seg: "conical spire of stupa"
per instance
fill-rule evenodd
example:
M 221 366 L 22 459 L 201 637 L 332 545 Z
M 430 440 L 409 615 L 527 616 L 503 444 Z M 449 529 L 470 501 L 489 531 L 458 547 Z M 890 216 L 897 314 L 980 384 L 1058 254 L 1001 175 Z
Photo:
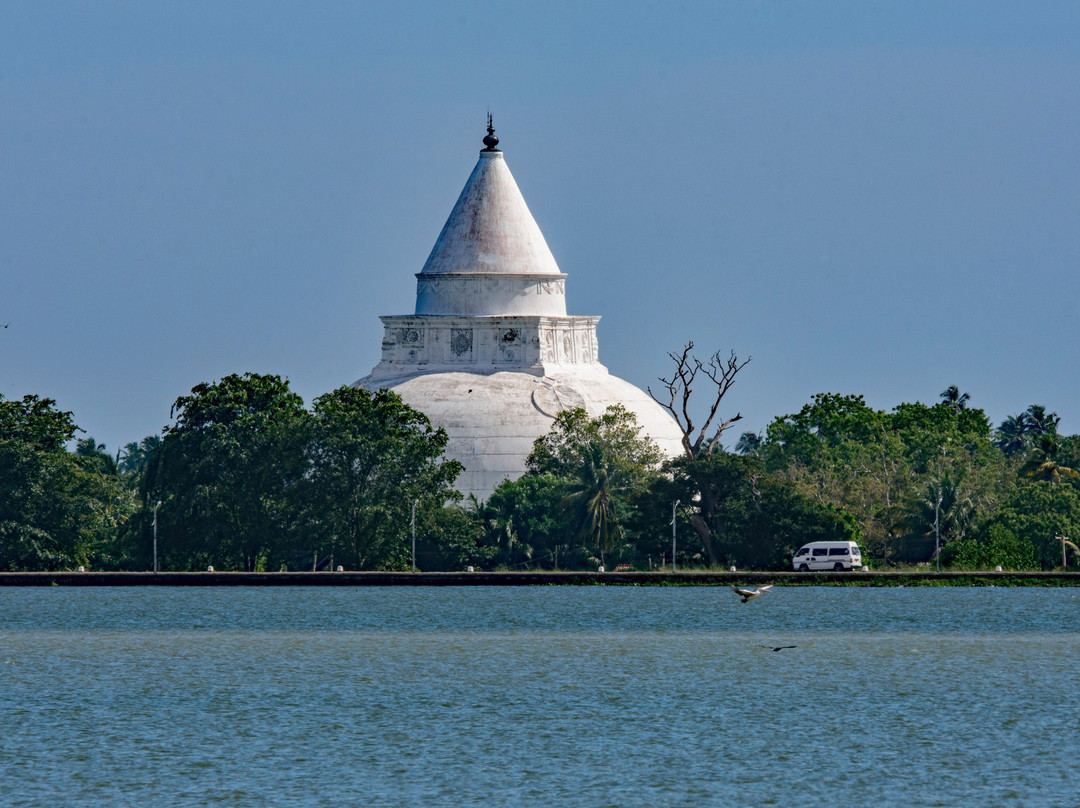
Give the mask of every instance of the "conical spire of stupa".
M 561 272 L 506 163 L 503 152 L 496 147 L 499 141 L 489 120 L 488 134 L 484 139 L 485 145 L 420 274 L 424 276 L 455 274 L 488 274 L 530 276 L 561 276 Z

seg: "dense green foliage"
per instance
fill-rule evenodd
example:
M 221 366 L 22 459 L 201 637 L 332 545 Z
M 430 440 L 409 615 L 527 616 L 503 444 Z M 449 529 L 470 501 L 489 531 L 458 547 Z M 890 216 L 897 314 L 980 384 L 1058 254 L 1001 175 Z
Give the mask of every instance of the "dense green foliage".
M 1000 565 L 1005 569 L 1052 569 L 1062 565 L 1063 550 L 1067 561 L 1077 563 L 1076 548 L 1070 542 L 1080 536 L 1080 491 L 1074 485 L 1062 485 L 1044 481 L 1035 481 L 1014 489 L 1010 496 L 974 531 L 970 542 L 961 542 L 953 561 L 958 565 L 974 565 L 965 553 L 976 553 L 974 561 L 987 561 L 981 567 Z M 1061 536 L 1073 537 L 1062 547 Z
M 993 447 L 990 425 L 982 411 L 942 402 L 936 405 L 901 404 L 888 413 L 869 408 L 861 396 L 815 395 L 814 399 L 798 413 L 777 418 L 768 427 L 766 440 L 757 451 L 770 471 L 795 484 L 805 495 L 843 510 L 856 520 L 865 547 L 876 560 L 922 561 L 933 548 L 936 519 L 938 535 L 946 541 L 962 538 L 970 522 L 995 507 L 997 498 L 1016 482 L 1003 455 Z
M 558 553 L 562 551 L 564 568 L 571 566 L 567 552 L 568 544 L 575 532 L 572 511 L 561 504 L 566 495 L 564 480 L 552 474 L 533 472 L 515 481 L 509 481 L 501 485 L 477 511 L 484 531 L 485 543 L 493 551 L 485 561 L 487 567 L 513 569 L 536 565 L 544 568 L 557 569 Z
M 179 397 L 174 406 L 175 423 L 167 429 L 160 447 L 149 460 L 140 491 L 145 505 L 163 501 L 158 525 L 168 541 L 161 544 L 163 568 L 215 565 L 225 568 L 254 570 L 264 556 L 271 564 L 291 555 L 295 523 L 295 494 L 304 477 L 302 442 L 306 424 L 302 400 L 278 377 L 248 374 L 227 376 L 215 384 L 198 384 L 188 396 Z
M 315 400 L 303 443 L 305 477 L 300 498 L 305 538 L 354 569 L 403 568 L 410 562 L 401 538 L 401 526 L 411 519 L 412 503 L 423 503 L 422 514 L 441 509 L 462 466 L 455 461 L 439 461 L 447 442 L 446 432 L 432 428 L 426 416 L 406 406 L 394 392 L 342 387 Z
M 353 569 L 407 569 L 411 562 L 410 517 L 415 503 L 422 537 L 417 552 L 454 569 L 473 561 L 481 534 L 474 518 L 449 503 L 457 496 L 452 487 L 461 465 L 442 458 L 447 436 L 392 393 L 342 388 L 316 399 L 310 412 L 280 377 L 247 373 L 196 386 L 173 405 L 174 422 L 163 435 L 128 444 L 126 457 L 111 456 L 91 438 L 74 439 L 78 429 L 69 413 L 57 411 L 52 401 L 29 396 L 21 402 L 0 402 L 0 569 L 51 570 L 82 566 L 99 569 L 146 569 L 152 565 L 153 517 L 157 509 L 159 568 L 264 570 L 328 568 L 339 563 Z M 73 453 L 64 447 L 75 440 Z
M 0 399 L 0 570 L 56 570 L 90 564 L 109 555 L 121 526 L 135 510 L 135 500 L 115 472 L 115 466 L 98 455 L 96 443 L 82 444 L 82 453 L 69 453 L 65 448 L 78 431 L 70 412 L 58 411 L 53 400 L 30 395 L 17 402 Z
M 615 404 L 599 417 L 591 419 L 582 408 L 560 413 L 548 434 L 538 439 L 527 461 L 529 472 L 519 480 L 502 484 L 479 512 L 485 528 L 486 542 L 498 550 L 492 562 L 510 568 L 532 565 L 552 569 L 560 564 L 564 568 L 600 565 L 627 558 L 633 543 L 637 499 L 659 478 L 662 457 L 654 444 L 642 434 L 634 416 L 623 407 Z
M 616 406 L 594 419 L 583 410 L 564 411 L 533 447 L 525 477 L 502 484 L 486 502 L 460 503 L 453 487 L 461 465 L 443 458 L 447 435 L 390 392 L 340 388 L 316 399 L 309 409 L 280 377 L 248 373 L 198 385 L 175 402 L 170 427 L 113 453 L 87 435 L 49 398 L 0 399 L 0 570 L 147 569 L 152 566 L 153 517 L 156 508 L 160 569 L 308 570 L 313 569 L 410 569 L 414 535 L 417 567 L 422 570 L 652 568 L 671 564 L 673 528 L 679 568 L 788 569 L 792 551 L 810 540 L 847 539 L 859 542 L 869 563 L 879 568 L 934 563 L 936 547 L 944 569 L 1055 569 L 1080 565 L 1080 436 L 1060 436 L 1057 415 L 1036 404 L 997 427 L 954 386 L 936 404 L 902 403 L 888 411 L 872 409 L 861 396 L 819 394 L 797 412 L 775 418 L 763 434 L 744 433 L 730 453 L 716 442 L 713 449 L 665 460 L 626 409 Z
M 536 566 L 553 567 L 552 540 L 558 541 L 564 557 L 583 566 L 606 563 L 648 568 L 670 563 L 674 511 L 678 564 L 777 568 L 805 541 L 857 536 L 856 522 L 841 511 L 803 496 L 792 483 L 766 472 L 760 458 L 718 452 L 662 462 L 652 443 L 641 434 L 633 414 L 614 406 L 597 419 L 590 419 L 582 409 L 560 414 L 550 434 L 538 440 L 529 461 L 529 475 L 499 488 L 488 504 L 488 511 L 505 514 L 497 524 L 504 526 L 527 513 L 529 525 L 544 524 L 538 515 L 556 512 L 564 522 L 564 526 L 547 517 L 548 531 L 516 528 L 513 536 L 521 547 L 523 534 Z
M 887 412 L 872 410 L 860 396 L 818 395 L 798 413 L 776 418 L 755 450 L 771 472 L 794 483 L 800 491 L 855 518 L 863 545 L 876 563 L 929 561 L 940 545 L 943 562 L 965 568 L 1031 569 L 1061 566 L 1060 541 L 1055 556 L 1049 551 L 1058 535 L 1075 535 L 1075 521 L 1067 504 L 1076 496 L 1076 474 L 1072 467 L 1080 453 L 1077 439 L 1057 435 L 1058 416 L 1034 404 L 1025 413 L 1007 418 L 995 431 L 982 411 L 968 406 L 969 397 L 950 386 L 936 405 L 902 404 Z
M 854 540 L 864 547 L 864 558 L 876 567 L 933 563 L 939 547 L 943 564 L 961 569 L 1050 569 L 1061 566 L 1063 549 L 1070 565 L 1078 562 L 1074 543 L 1061 537 L 1080 536 L 1074 509 L 1080 460 L 1080 438 L 1057 435 L 1058 416 L 1035 404 L 994 430 L 982 410 L 969 406 L 970 396 L 950 386 L 937 404 L 903 403 L 886 412 L 870 408 L 861 396 L 818 395 L 798 412 L 775 418 L 763 436 L 747 432 L 736 441 L 737 455 L 722 450 L 688 455 L 659 464 L 634 464 L 636 425 L 625 410 L 592 420 L 582 411 L 562 414 L 549 436 L 537 442 L 527 478 L 500 488 L 490 502 L 503 515 L 488 524 L 488 542 L 518 548 L 521 559 L 503 556 L 503 563 L 550 567 L 551 540 L 541 531 L 507 530 L 526 514 L 534 525 L 537 513 L 549 513 L 561 490 L 561 517 L 571 519 L 569 528 L 556 529 L 557 541 L 575 540 L 581 564 L 615 561 L 642 568 L 670 562 L 673 504 L 679 565 L 786 570 L 795 548 L 814 540 Z M 619 426 L 620 441 L 597 441 L 604 424 Z M 617 467 L 639 470 L 625 482 L 613 484 Z M 530 479 L 546 486 L 535 490 L 524 487 Z M 1010 432 L 1018 423 L 1022 428 L 1018 439 Z

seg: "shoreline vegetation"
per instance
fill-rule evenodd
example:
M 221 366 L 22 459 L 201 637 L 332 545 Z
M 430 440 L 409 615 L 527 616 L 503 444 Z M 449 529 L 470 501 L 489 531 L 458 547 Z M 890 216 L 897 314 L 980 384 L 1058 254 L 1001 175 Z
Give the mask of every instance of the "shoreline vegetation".
M 726 586 L 769 583 L 778 586 L 926 587 L 934 586 L 1005 587 L 1080 587 L 1080 572 L 895 572 L 891 571 L 798 573 L 794 572 L 727 572 L 697 571 L 672 573 L 659 571 L 593 572 L 569 571 L 417 572 L 360 571 L 338 572 L 76 572 L 0 572 L 0 588 L 16 586 L 432 586 Z
M 798 411 L 776 417 L 762 433 L 745 432 L 727 448 L 720 439 L 742 416 L 718 416 L 724 394 L 749 360 L 718 353 L 699 361 L 687 343 L 655 396 L 683 431 L 683 455 L 665 458 L 627 410 L 615 404 L 595 418 L 582 409 L 561 411 L 525 460 L 525 475 L 501 483 L 484 501 L 454 489 L 463 466 L 446 455 L 449 435 L 391 392 L 342 387 L 305 404 L 281 376 L 244 373 L 197 385 L 175 401 L 163 432 L 112 452 L 82 431 L 54 400 L 27 394 L 21 401 L 0 400 L 0 572 L 42 572 L 243 571 L 249 573 L 329 573 L 340 568 L 368 572 L 419 570 L 452 574 L 470 568 L 520 583 L 529 574 L 610 569 L 603 583 L 618 583 L 615 571 L 640 570 L 638 581 L 664 580 L 658 570 L 700 571 L 754 570 L 779 579 L 800 547 L 814 541 L 855 541 L 874 575 L 927 575 L 932 568 L 972 581 L 972 570 L 1047 572 L 1080 570 L 1080 435 L 1058 434 L 1059 415 L 1036 403 L 996 426 L 953 385 L 934 404 L 902 403 L 887 411 L 873 408 L 859 395 L 820 393 Z M 708 413 L 695 427 L 695 410 Z M 701 580 L 677 575 L 670 582 Z

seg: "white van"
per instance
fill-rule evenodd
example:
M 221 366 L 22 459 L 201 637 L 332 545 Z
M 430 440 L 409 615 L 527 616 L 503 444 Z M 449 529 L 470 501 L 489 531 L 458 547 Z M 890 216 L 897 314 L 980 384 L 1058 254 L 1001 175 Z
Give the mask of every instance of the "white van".
M 800 548 L 793 558 L 793 570 L 803 572 L 817 570 L 834 570 L 838 571 L 856 569 L 862 567 L 861 551 L 856 543 L 848 541 L 821 541 L 808 543 Z

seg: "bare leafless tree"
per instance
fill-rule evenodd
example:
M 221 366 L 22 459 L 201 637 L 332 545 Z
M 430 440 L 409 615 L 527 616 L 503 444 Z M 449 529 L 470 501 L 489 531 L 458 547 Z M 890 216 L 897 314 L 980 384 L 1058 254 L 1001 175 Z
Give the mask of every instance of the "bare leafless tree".
M 717 449 L 723 432 L 742 417 L 740 413 L 721 421 L 709 438 L 710 429 L 716 420 L 721 401 L 732 385 L 738 372 L 750 362 L 752 358 L 740 361 L 733 350 L 725 360 L 718 350 L 704 363 L 693 355 L 694 342 L 688 342 L 680 354 L 669 353 L 676 367 L 670 378 L 659 378 L 667 394 L 661 399 L 649 388 L 649 395 L 659 404 L 671 413 L 682 431 L 682 443 L 685 455 L 691 466 L 697 466 L 692 462 L 705 457 Z M 717 564 L 720 560 L 715 543 L 713 526 L 716 522 L 719 505 L 718 494 L 714 487 L 700 480 L 699 494 L 690 508 L 690 522 L 699 536 L 712 564 Z M 706 386 L 711 391 L 712 399 L 705 422 L 697 430 L 691 412 L 691 399 L 696 383 L 701 393 Z M 698 379 L 700 373 L 710 382 Z
M 714 452 L 723 432 L 742 417 L 740 413 L 720 422 L 711 438 L 707 437 L 723 398 L 732 385 L 738 372 L 751 361 L 751 356 L 740 362 L 733 349 L 726 359 L 722 358 L 720 351 L 715 352 L 705 363 L 691 354 L 695 344 L 691 341 L 686 344 L 680 354 L 668 353 L 675 364 L 675 369 L 670 379 L 659 377 L 668 395 L 662 398 L 653 393 L 652 388 L 648 388 L 649 395 L 672 414 L 683 433 L 682 444 L 687 457 L 692 460 Z M 691 413 L 690 403 L 694 385 L 699 373 L 710 379 L 713 398 L 707 417 L 694 439 L 695 426 Z

